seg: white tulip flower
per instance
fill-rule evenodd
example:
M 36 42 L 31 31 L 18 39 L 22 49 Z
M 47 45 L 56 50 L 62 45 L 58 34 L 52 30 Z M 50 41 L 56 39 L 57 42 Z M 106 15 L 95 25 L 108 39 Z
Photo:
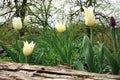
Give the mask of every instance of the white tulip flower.
M 66 31 L 66 26 L 61 23 L 57 25 L 59 26 L 56 27 L 56 29 L 58 32 L 62 32 Z
M 95 25 L 95 21 L 96 21 L 93 11 L 94 8 L 91 6 L 87 8 L 84 7 L 84 11 L 85 23 L 87 26 L 91 27 Z
M 33 51 L 35 45 L 32 40 L 31 44 L 30 42 L 29 44 L 28 41 L 24 41 L 23 52 L 24 55 L 27 56 L 31 55 Z
M 22 28 L 22 22 L 20 17 L 14 17 L 12 20 L 13 28 L 16 30 L 21 30 Z

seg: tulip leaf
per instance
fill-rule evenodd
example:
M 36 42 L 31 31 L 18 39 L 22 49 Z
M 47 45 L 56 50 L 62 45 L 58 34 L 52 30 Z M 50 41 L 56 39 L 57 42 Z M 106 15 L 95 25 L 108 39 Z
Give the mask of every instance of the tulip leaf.
M 76 60 L 74 64 L 75 68 L 76 69 L 82 71 L 84 71 L 84 67 L 82 62 L 78 60 L 77 61 Z
M 98 58 L 98 63 L 100 67 L 100 73 L 102 73 L 103 63 L 103 56 L 104 58 L 103 53 L 103 44 L 100 44 L 99 50 L 97 54 Z
M 77 49 L 75 47 L 71 47 L 69 50 L 68 54 L 67 52 L 68 56 L 69 57 L 67 57 L 69 61 L 69 63 L 71 63 L 71 59 L 72 55 L 73 54 L 75 49 Z
M 67 63 L 67 60 L 64 54 L 60 48 L 55 44 L 52 45 L 54 46 L 56 51 L 60 56 L 63 62 Z
M 37 65 L 41 63 L 42 62 L 42 58 L 44 54 L 42 53 L 40 54 L 36 57 L 35 62 Z
M 25 57 L 23 53 L 19 53 L 19 62 L 21 63 L 25 63 L 26 61 L 25 62 Z
M 118 74 L 119 70 L 119 66 L 117 62 L 113 57 L 111 54 L 111 53 L 108 48 L 104 47 L 103 46 L 104 51 L 103 49 L 104 53 L 104 54 L 107 59 L 107 60 L 109 63 L 113 74 Z
M 115 31 L 115 28 L 112 27 L 111 30 L 111 34 L 113 45 L 113 49 L 114 47 L 115 53 L 118 49 L 118 46 L 117 35 Z
M 8 48 L 2 43 L 0 43 L 0 45 L 6 52 L 11 58 L 14 62 L 19 62 L 19 58 L 17 53 L 14 52 Z
M 94 65 L 95 67 L 94 62 L 94 54 L 91 42 L 90 42 L 88 37 L 86 36 L 84 36 L 83 41 L 83 45 L 85 56 L 85 60 L 88 66 L 88 68 L 90 72 L 94 72 L 95 70 Z
M 20 40 L 16 40 L 16 44 L 15 45 L 16 49 L 19 53 L 19 62 L 24 63 L 25 61 L 25 57 L 22 51 L 22 42 Z
M 120 51 L 118 51 L 116 58 L 119 65 L 120 68 Z
M 63 50 L 65 50 L 61 48 L 63 48 L 63 43 L 61 42 L 62 40 L 61 41 L 59 37 L 55 32 L 55 31 L 51 29 L 52 30 L 48 29 L 49 30 L 48 33 L 49 31 L 51 35 L 45 34 L 45 35 L 44 39 L 45 38 L 47 42 L 48 43 L 52 46 L 49 47 L 52 47 L 60 56 L 63 62 L 67 63 L 67 59 Z
M 74 37 L 76 33 L 76 31 L 72 28 L 70 28 L 70 30 L 68 30 L 66 31 L 67 35 L 65 37 L 65 41 L 66 39 L 65 43 L 67 47 L 65 48 L 67 51 L 67 55 L 68 53 L 67 57 L 70 64 L 71 64 L 71 62 L 72 58 L 71 60 L 73 53 L 75 53 L 76 47 L 73 45 L 74 41 Z M 73 32 L 69 32 L 72 30 L 71 29 L 73 29 Z M 68 36 L 69 36 L 69 37 L 68 38 Z

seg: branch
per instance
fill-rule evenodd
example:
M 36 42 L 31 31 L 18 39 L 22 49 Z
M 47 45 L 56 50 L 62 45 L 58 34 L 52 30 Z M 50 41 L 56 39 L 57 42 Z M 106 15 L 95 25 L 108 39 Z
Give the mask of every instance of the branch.
M 4 16 L 8 14 L 9 13 L 14 12 L 16 11 L 11 11 L 7 12 L 3 14 L 0 15 L 0 16 Z

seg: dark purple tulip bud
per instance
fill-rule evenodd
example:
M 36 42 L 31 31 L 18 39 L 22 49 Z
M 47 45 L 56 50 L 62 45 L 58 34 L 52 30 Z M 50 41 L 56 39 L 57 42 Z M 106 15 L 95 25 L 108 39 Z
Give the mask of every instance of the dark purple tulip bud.
M 115 27 L 116 23 L 116 22 L 113 16 L 111 16 L 110 19 L 110 24 L 109 22 L 110 26 Z

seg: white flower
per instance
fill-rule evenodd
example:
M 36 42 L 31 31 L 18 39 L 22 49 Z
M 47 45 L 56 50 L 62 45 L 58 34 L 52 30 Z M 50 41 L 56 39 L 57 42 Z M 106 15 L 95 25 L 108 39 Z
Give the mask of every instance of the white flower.
M 29 45 L 28 41 L 24 41 L 23 52 L 23 54 L 26 56 L 30 56 L 28 55 L 32 54 L 35 44 L 34 45 L 33 40 Z
M 95 25 L 95 21 L 96 21 L 93 11 L 94 8 L 91 6 L 87 8 L 84 7 L 84 13 L 85 19 L 85 23 L 87 26 L 91 26 L 90 27 Z
M 13 28 L 16 30 L 21 30 L 22 28 L 22 22 L 20 17 L 14 17 L 12 20 Z
M 66 31 L 66 26 L 61 23 L 57 25 L 59 26 L 56 27 L 56 29 L 58 32 L 62 32 Z

